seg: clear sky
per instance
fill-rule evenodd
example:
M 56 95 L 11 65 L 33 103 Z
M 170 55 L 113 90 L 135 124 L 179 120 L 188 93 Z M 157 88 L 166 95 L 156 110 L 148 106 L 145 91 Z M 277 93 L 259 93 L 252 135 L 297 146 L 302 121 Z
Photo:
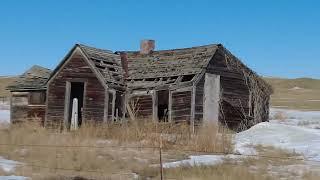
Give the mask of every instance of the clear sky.
M 100 0 L 70 0 L 66 1 L 50 0 L 1 0 L 0 7 L 0 75 L 14 75 L 22 73 L 34 64 L 40 65 L 52 69 L 58 64 L 75 43 L 81 43 L 101 48 L 113 50 L 138 50 L 140 39 L 156 39 L 156 49 L 164 49 L 188 47 L 216 43 L 221 43 L 241 59 L 246 64 L 261 75 L 292 78 L 301 77 L 307 77 L 320 78 L 320 1 L 296 0 L 254 0 L 250 1 L 196 0 L 192 1 L 184 0 L 122 0 L 114 1 Z

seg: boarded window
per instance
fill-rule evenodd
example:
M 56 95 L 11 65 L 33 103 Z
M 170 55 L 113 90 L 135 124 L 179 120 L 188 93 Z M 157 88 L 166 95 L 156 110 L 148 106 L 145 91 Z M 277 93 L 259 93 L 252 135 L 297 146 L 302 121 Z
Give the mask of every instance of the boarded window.
M 45 93 L 46 92 L 30 92 L 29 99 L 29 104 L 32 105 L 44 105 L 45 103 L 46 98 Z

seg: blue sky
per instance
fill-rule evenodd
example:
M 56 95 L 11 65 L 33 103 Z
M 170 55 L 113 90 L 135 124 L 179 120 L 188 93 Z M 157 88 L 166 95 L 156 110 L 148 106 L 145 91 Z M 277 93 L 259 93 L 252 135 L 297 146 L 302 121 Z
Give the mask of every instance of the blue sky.
M 67 1 L 31 0 L 27 1 L 17 0 L 2 0 L 0 6 L 0 75 L 14 75 L 22 73 L 31 66 L 35 64 L 50 68 L 54 68 L 72 47 L 76 43 L 82 43 L 96 47 L 114 50 L 138 50 L 140 39 L 156 39 L 156 49 L 180 48 L 215 43 L 222 43 L 246 64 L 261 75 L 292 78 L 301 77 L 307 77 L 320 78 L 320 1 L 285 0 L 247 1 L 197 0 L 193 1 L 183 0 L 140 0 L 124 1 L 72 0 Z

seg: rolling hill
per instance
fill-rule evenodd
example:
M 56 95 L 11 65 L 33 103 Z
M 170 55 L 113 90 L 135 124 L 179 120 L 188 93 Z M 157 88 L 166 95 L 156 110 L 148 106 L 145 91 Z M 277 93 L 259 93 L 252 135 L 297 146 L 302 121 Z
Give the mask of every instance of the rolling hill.
M 271 103 L 272 107 L 284 108 L 289 109 L 312 110 L 320 110 L 320 79 L 304 78 L 291 79 L 275 78 L 263 78 L 273 87 L 274 91 L 273 95 L 271 97 Z
M 11 93 L 7 90 L 6 89 L 7 86 L 14 82 L 17 78 L 18 77 L 10 76 L 12 77 L 4 76 L 0 76 L 0 97 L 8 97 L 10 94 Z

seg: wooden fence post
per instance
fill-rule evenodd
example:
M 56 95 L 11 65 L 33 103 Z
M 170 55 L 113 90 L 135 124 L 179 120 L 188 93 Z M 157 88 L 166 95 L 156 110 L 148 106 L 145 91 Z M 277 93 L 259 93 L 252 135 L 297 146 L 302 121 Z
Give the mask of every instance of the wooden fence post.
M 162 132 L 160 135 L 160 141 L 159 152 L 160 166 L 160 179 L 163 180 L 163 170 L 162 155 L 162 145 L 163 147 L 162 140 Z

